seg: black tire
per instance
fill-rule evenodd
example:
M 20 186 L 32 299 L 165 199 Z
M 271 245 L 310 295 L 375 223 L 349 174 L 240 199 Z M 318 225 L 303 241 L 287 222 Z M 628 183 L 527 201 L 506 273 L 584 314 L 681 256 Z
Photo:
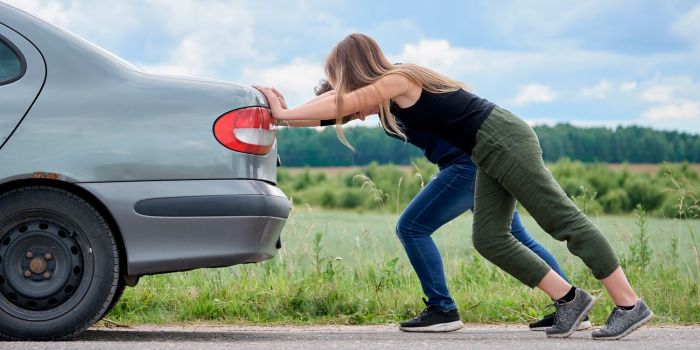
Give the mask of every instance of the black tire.
M 110 304 L 104 313 L 102 317 L 107 317 L 109 314 L 114 308 L 118 303 L 122 295 L 126 288 L 126 283 L 120 278 L 116 289 L 114 295 Z
M 33 186 L 13 190 L 0 196 L 0 338 L 19 340 L 43 340 L 67 338 L 79 334 L 101 318 L 111 303 L 118 286 L 119 278 L 119 257 L 117 245 L 109 227 L 101 215 L 88 203 L 71 192 L 51 187 Z

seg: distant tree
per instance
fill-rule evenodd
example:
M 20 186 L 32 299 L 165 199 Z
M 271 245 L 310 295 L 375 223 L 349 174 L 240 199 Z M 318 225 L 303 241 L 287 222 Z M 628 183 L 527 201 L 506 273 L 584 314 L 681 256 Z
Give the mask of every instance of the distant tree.
M 552 126 L 538 126 L 534 128 L 539 137 L 544 159 L 549 162 L 554 162 L 564 157 L 585 162 L 636 163 L 683 162 L 700 163 L 700 135 L 696 135 L 671 131 L 660 131 L 649 128 L 634 126 L 618 127 L 614 129 L 600 127 L 582 128 L 563 123 Z M 419 149 L 402 141 L 387 136 L 380 127 L 352 127 L 343 129 L 347 138 L 356 150 L 354 153 L 337 139 L 334 127 L 326 127 L 321 130 L 306 128 L 281 128 L 278 132 L 278 150 L 284 166 L 326 166 L 367 165 L 374 161 L 381 164 L 410 164 L 410 160 L 423 155 Z

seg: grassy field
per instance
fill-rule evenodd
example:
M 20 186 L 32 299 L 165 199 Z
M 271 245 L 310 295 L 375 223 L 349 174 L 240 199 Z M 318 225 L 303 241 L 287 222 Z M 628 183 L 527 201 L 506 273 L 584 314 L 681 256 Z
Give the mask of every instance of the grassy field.
M 297 205 L 283 233 L 283 248 L 275 259 L 258 264 L 144 277 L 136 288 L 129 288 L 108 319 L 120 323 L 158 323 L 199 322 L 247 324 L 357 324 L 396 322 L 413 316 L 423 308 L 420 286 L 394 233 L 395 213 L 327 211 Z M 632 284 L 656 313 L 655 323 L 700 323 L 700 259 L 698 255 L 700 220 L 677 220 L 627 216 L 594 217 L 594 221 L 606 234 L 621 258 Z M 467 213 L 441 229 L 435 236 L 443 256 L 451 291 L 457 302 L 463 319 L 468 322 L 495 323 L 522 323 L 531 321 L 552 310 L 544 308 L 549 302 L 543 293 L 525 287 L 480 257 L 471 246 L 471 214 Z M 608 297 L 579 260 L 568 253 L 562 243 L 553 240 L 540 230 L 530 216 L 524 216 L 524 223 L 534 237 L 554 253 L 574 282 L 601 297 L 591 316 L 595 324 L 604 323 L 611 306 Z M 646 230 L 640 230 L 640 223 L 645 223 Z

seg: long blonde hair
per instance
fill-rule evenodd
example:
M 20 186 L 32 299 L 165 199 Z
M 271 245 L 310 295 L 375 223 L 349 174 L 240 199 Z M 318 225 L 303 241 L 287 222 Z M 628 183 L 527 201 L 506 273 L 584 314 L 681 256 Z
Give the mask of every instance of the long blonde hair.
M 341 142 L 352 149 L 340 127 L 343 116 L 339 114 L 344 104 L 344 95 L 355 90 L 371 84 L 388 74 L 400 74 L 431 93 L 443 93 L 462 89 L 469 90 L 466 85 L 458 81 L 450 79 L 430 69 L 412 64 L 406 64 L 394 65 L 386 58 L 378 44 L 370 37 L 364 34 L 356 33 L 347 36 L 334 47 L 326 60 L 325 71 L 328 80 L 335 90 L 337 110 L 336 121 L 336 132 Z M 378 106 L 381 125 L 389 132 L 407 139 L 390 110 L 390 100 L 386 99 Z

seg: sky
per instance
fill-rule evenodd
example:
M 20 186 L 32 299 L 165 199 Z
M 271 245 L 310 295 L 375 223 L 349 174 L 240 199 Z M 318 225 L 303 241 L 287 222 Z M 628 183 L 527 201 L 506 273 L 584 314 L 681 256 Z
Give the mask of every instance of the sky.
M 478 94 L 512 111 L 532 124 L 552 124 L 565 122 L 580 126 L 600 126 L 637 125 L 700 134 L 700 1 L 606 0 L 567 1 L 561 0 L 440 1 L 292 0 L 239 1 L 221 0 L 1 0 L 70 31 L 106 49 L 149 72 L 220 79 L 242 83 L 276 86 L 293 106 L 313 96 L 313 88 L 323 76 L 323 61 L 333 46 L 347 34 L 361 32 L 374 37 L 392 61 L 424 65 L 468 84 Z

